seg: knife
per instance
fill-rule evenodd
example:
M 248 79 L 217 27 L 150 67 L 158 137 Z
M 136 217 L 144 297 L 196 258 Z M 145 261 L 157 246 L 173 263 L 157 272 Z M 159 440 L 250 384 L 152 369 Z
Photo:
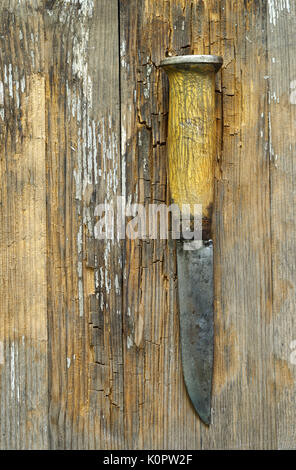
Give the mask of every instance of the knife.
M 160 64 L 167 73 L 169 81 L 168 156 L 168 167 L 170 191 L 173 202 L 178 205 L 181 211 L 184 204 L 190 206 L 190 215 L 194 216 L 194 204 L 202 205 L 202 240 L 198 244 L 196 240 L 189 242 L 181 238 L 177 243 L 177 262 L 181 349 L 183 374 L 188 394 L 195 409 L 202 421 L 208 426 L 211 422 L 211 398 L 213 367 L 214 319 L 214 304 L 212 218 L 214 199 L 214 163 L 216 152 L 215 82 L 215 75 L 223 63 L 222 57 L 210 55 L 191 55 L 165 58 Z

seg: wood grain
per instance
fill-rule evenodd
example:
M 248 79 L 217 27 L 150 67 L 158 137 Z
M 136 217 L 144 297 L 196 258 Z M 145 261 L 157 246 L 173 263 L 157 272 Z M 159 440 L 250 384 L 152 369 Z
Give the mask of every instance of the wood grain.
M 52 448 L 115 448 L 123 445 L 122 411 L 123 393 L 121 296 L 122 274 L 121 245 L 117 240 L 96 240 L 94 236 L 97 221 L 96 208 L 99 203 L 112 203 L 117 194 L 121 194 L 120 155 L 120 144 L 118 18 L 117 1 L 106 0 L 97 2 L 89 1 L 54 2 L 46 11 L 47 119 L 47 157 L 48 161 L 47 188 L 48 303 L 49 330 L 57 333 L 50 335 L 49 364 L 49 394 L 50 444 Z
M 216 154 L 216 124 L 215 101 L 215 74 L 213 65 L 190 66 L 184 67 L 164 66 L 169 78 L 170 87 L 169 98 L 168 138 L 168 180 L 170 196 L 173 202 L 182 210 L 184 204 L 190 204 L 192 216 L 194 212 L 194 204 L 202 204 L 202 216 L 207 222 L 208 227 L 206 238 L 211 238 L 211 223 L 214 200 L 214 161 Z
M 4 1 L 0 5 L 0 98 L 0 354 L 1 448 L 122 449 L 271 449 L 295 447 L 295 321 L 294 316 L 295 294 L 295 136 L 296 71 L 294 35 L 296 19 L 295 4 L 286 0 L 239 1 L 221 0 L 104 0 Z M 183 382 L 180 356 L 175 245 L 165 240 L 97 240 L 98 203 L 115 203 L 117 195 L 123 195 L 127 203 L 170 203 L 167 176 L 167 147 L 168 79 L 158 65 L 164 57 L 185 54 L 222 54 L 225 64 L 216 78 L 217 158 L 215 162 L 215 212 L 214 216 L 216 321 L 213 420 L 209 430 L 202 425 L 189 402 Z
M 48 360 L 47 349 L 48 339 L 47 316 L 46 251 L 46 167 L 45 144 L 45 83 L 43 71 L 44 63 L 44 42 L 40 32 L 44 28 L 42 16 L 37 12 L 41 2 L 33 2 L 27 7 L 22 8 L 15 2 L 3 2 L 1 6 L 1 44 L 0 61 L 1 65 L 0 88 L 1 92 L 0 143 L 1 148 L 0 167 L 1 182 L 0 229 L 0 310 L 1 314 L 0 331 L 0 339 L 2 346 L 2 355 L 0 369 L 1 405 L 1 423 L 0 446 L 7 449 L 48 448 Z
M 267 30 L 268 70 L 267 74 L 269 106 L 269 142 L 271 207 L 270 208 L 272 259 L 272 294 L 273 298 L 272 315 L 268 328 L 272 330 L 273 342 L 273 354 L 275 401 L 277 421 L 277 446 L 281 449 L 294 449 L 296 436 L 294 424 L 296 416 L 296 407 L 292 405 L 295 398 L 296 385 L 295 378 L 296 366 L 291 355 L 295 349 L 296 326 L 295 321 L 295 232 L 296 228 L 295 221 L 295 129 L 296 119 L 295 94 L 296 62 L 295 58 L 296 44 L 292 39 L 296 24 L 296 7 L 295 2 L 281 2 L 277 0 L 269 2 Z

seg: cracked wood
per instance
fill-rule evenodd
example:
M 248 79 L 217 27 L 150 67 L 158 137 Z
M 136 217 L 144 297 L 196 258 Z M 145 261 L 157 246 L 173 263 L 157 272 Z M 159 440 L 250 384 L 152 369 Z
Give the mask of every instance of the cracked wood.
M 295 438 L 295 366 L 290 359 L 295 339 L 295 164 L 295 91 L 296 67 L 293 40 L 296 21 L 295 3 L 287 0 L 237 0 L 87 0 L 31 1 L 3 0 L 0 7 L 0 142 L 1 148 L 0 237 L 0 352 L 1 448 L 216 449 L 294 448 Z M 163 240 L 96 241 L 97 203 L 115 201 L 117 195 L 124 195 L 131 203 L 170 202 L 167 180 L 167 145 L 168 82 L 158 63 L 166 56 L 183 54 L 216 54 L 224 57 L 224 66 L 216 81 L 217 158 L 215 162 L 215 191 L 216 209 L 214 214 L 216 307 L 213 424 L 208 430 L 199 421 L 186 394 L 182 376 L 179 343 L 175 246 Z

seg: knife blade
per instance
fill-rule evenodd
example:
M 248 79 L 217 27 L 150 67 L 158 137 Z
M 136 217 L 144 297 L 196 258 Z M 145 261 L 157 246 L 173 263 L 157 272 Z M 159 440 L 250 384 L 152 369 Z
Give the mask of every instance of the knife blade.
M 213 247 L 212 242 L 202 242 L 202 246 L 196 250 L 184 250 L 183 242 L 177 242 L 177 264 L 179 301 L 180 331 L 183 374 L 187 390 L 193 406 L 204 423 L 208 425 L 211 420 L 211 395 L 212 383 L 214 326 L 213 321 Z

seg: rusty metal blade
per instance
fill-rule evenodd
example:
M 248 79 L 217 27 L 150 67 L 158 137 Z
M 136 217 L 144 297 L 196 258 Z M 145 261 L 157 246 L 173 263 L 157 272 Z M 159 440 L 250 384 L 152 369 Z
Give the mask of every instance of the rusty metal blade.
M 203 422 L 208 425 L 211 421 L 211 397 L 213 366 L 213 339 L 214 333 L 213 316 L 213 247 L 211 243 L 203 242 L 201 247 L 195 251 L 184 250 L 182 241 L 177 243 L 178 281 L 180 321 L 181 345 L 183 373 L 188 393 L 195 409 Z

